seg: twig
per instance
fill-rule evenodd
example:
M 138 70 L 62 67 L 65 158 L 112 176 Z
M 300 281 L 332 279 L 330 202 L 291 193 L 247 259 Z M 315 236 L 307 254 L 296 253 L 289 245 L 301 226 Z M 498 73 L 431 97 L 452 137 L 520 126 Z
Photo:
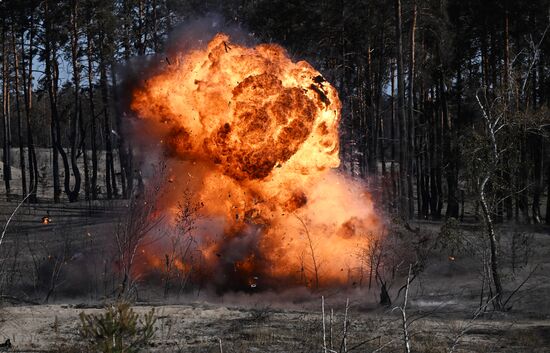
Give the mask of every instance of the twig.
M 319 275 L 318 270 L 319 270 L 317 262 L 314 251 L 313 244 L 309 231 L 305 223 L 298 215 L 294 214 L 295 217 L 299 220 L 303 227 L 305 231 L 308 241 L 311 253 L 312 261 L 314 266 L 316 285 L 316 289 L 319 289 Z M 326 350 L 326 345 L 325 348 Z
M 324 296 L 322 296 L 322 319 L 323 337 L 323 349 L 324 353 L 327 353 L 326 336 L 325 317 L 325 309 L 324 300 Z
M 503 304 L 503 308 L 505 308 L 507 303 L 509 302 L 512 297 L 516 294 L 531 277 L 536 270 L 538 269 L 539 265 L 537 264 L 531 271 L 528 275 L 516 289 L 511 293 Z
M 411 274 L 412 268 L 412 264 L 410 264 L 409 269 L 404 297 L 403 303 L 402 307 L 397 307 L 393 309 L 399 309 L 402 315 L 402 321 L 403 339 L 406 353 L 410 353 L 411 349 L 410 344 L 410 339 L 408 331 L 408 327 L 406 311 L 408 299 L 408 295 L 410 284 Z
M 459 340 L 470 330 L 475 320 L 484 312 L 486 307 L 494 300 L 498 297 L 498 295 L 493 297 L 489 300 L 489 301 L 475 311 L 473 316 L 471 320 L 466 324 L 464 328 L 455 338 L 451 347 L 449 351 L 449 353 L 453 353 L 458 344 Z
M 344 353 L 347 353 L 347 336 L 348 328 L 347 324 L 348 318 L 349 302 L 349 298 L 347 298 L 346 303 L 345 314 L 343 326 L 343 333 L 342 346 L 340 351 L 342 352 L 342 347 Z
M 21 298 L 9 295 L 2 295 L 1 294 L 0 299 L 5 300 L 12 302 L 24 303 L 26 304 L 35 305 L 39 305 L 41 304 L 35 301 Z
M 372 353 L 376 353 L 381 351 L 387 346 L 394 342 L 397 339 L 393 339 L 389 341 L 384 344 L 377 349 L 372 352 Z
M 408 282 L 399 289 L 394 299 L 394 301 L 397 301 L 399 298 L 402 291 L 406 289 L 406 287 L 416 279 L 418 275 L 417 271 L 415 271 L 415 272 Z M 414 265 L 415 267 L 418 263 L 418 260 Z
M 333 325 L 334 311 L 331 307 L 330 324 L 330 330 L 329 345 L 331 350 L 333 350 Z
M 538 44 L 534 45 L 534 43 L 532 39 L 531 38 L 531 43 L 530 43 L 533 49 L 533 59 L 530 64 L 526 74 L 526 76 L 522 85 L 522 94 L 525 94 L 525 88 L 527 84 L 529 76 L 531 71 L 538 59 L 539 55 L 539 49 L 544 40 L 545 37 L 550 27 L 550 24 L 548 24 L 544 31 Z
M 5 234 L 10 223 L 13 217 L 14 217 L 18 210 L 21 206 L 34 192 L 34 190 L 33 190 L 27 194 L 19 203 L 11 214 L 3 228 L 2 235 L 1 233 L 0 240 L 0 245 L 1 245 L 5 236 Z
M 383 337 L 379 335 L 379 336 L 374 337 L 367 340 L 361 342 L 351 347 L 348 351 L 349 352 L 350 352 L 358 348 L 367 343 L 380 338 Z

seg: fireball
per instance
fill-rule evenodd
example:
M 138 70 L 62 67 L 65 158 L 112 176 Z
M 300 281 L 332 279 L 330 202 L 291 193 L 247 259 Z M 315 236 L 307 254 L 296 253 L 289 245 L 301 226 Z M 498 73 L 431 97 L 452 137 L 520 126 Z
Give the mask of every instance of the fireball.
M 137 134 L 152 134 L 163 147 L 173 172 L 168 184 L 171 197 L 163 201 L 167 214 L 174 216 L 178 198 L 183 189 L 190 189 L 195 201 L 202 203 L 201 216 L 194 231 L 204 268 L 200 271 L 215 287 L 234 289 L 245 287 L 259 287 L 270 288 L 295 285 L 314 287 L 354 283 L 364 270 L 359 252 L 368 245 L 370 234 L 377 231 L 379 224 L 370 196 L 363 186 L 341 175 L 335 170 L 339 165 L 338 128 L 341 104 L 337 92 L 321 74 L 305 61 L 293 62 L 282 47 L 274 44 L 265 44 L 249 47 L 232 42 L 226 34 L 217 34 L 206 47 L 179 53 L 169 64 L 155 70 L 132 94 L 131 108 L 139 120 Z

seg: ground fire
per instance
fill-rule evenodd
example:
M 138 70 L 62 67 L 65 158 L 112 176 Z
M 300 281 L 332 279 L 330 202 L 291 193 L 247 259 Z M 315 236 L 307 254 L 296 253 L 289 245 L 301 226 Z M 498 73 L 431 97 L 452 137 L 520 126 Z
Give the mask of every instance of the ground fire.
M 201 275 L 215 287 L 232 289 L 251 288 L 277 288 L 298 285 L 314 287 L 357 283 L 364 270 L 361 250 L 367 248 L 370 236 L 378 231 L 379 220 L 374 211 L 371 199 L 365 188 L 338 173 L 339 161 L 338 126 L 341 106 L 337 91 L 306 61 L 293 62 L 282 47 L 270 43 L 249 47 L 232 42 L 228 35 L 218 34 L 204 47 L 181 52 L 166 60 L 133 92 L 131 108 L 139 119 L 137 133 L 155 136 L 168 159 L 171 172 L 165 187 L 170 190 L 162 201 L 167 214 L 175 220 L 177 205 L 184 190 L 189 190 L 194 202 L 202 204 L 192 237 L 196 240 L 196 252 L 200 253 Z M 165 256 L 157 250 L 156 258 L 149 261 L 151 266 L 160 266 Z M 190 271 L 198 267 L 179 263 L 182 270 Z

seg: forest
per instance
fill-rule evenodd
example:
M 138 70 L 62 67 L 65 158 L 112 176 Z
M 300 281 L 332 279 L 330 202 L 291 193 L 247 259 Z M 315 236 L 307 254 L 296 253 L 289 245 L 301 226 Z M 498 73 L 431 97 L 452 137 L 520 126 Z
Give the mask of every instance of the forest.
M 385 209 L 406 219 L 464 218 L 470 203 L 478 217 L 480 193 L 487 193 L 488 205 L 497 222 L 550 223 L 546 193 L 550 184 L 550 167 L 548 149 L 548 102 L 550 98 L 548 20 L 548 1 L 407 1 L 392 3 L 385 1 L 203 1 L 2 1 L 2 25 L 3 179 L 6 198 L 21 197 L 34 190 L 29 200 L 36 203 L 40 180 L 52 178 L 51 192 L 54 202 L 108 198 L 127 198 L 134 187 L 140 165 L 133 162 L 132 142 L 125 135 L 125 118 L 131 115 L 123 94 L 127 68 L 138 58 L 161 56 L 168 37 L 183 23 L 216 12 L 225 25 L 241 28 L 260 42 L 281 43 L 296 58 L 309 60 L 337 88 L 343 105 L 340 131 L 342 170 L 367 182 Z M 40 165 L 38 155 L 47 151 L 52 157 Z M 18 168 L 20 177 L 14 177 L 11 168 Z
M 170 346 L 173 351 L 223 351 L 222 339 L 230 351 L 281 351 L 346 352 L 353 350 L 423 352 L 545 352 L 550 331 L 547 298 L 550 201 L 550 1 L 401 0 L 0 0 L 2 109 L 0 213 L 6 219 L 0 241 L 0 301 L 15 318 L 28 304 L 56 334 L 35 344 L 52 352 L 101 351 L 102 338 L 112 339 L 114 352 L 124 344 L 95 331 L 105 318 L 130 319 L 134 351 Z M 79 337 L 96 342 L 84 350 L 68 338 L 81 307 Z M 16 342 L 17 329 L 8 327 L 0 339 Z M 219 88 L 230 71 L 234 86 L 230 92 Z M 99 303 L 111 303 L 104 317 L 95 316 Z M 185 329 L 194 334 L 180 342 L 174 331 Z M 295 71 L 311 73 L 311 82 L 302 83 Z M 305 154 L 318 138 L 322 153 Z M 227 108 L 235 118 L 215 121 Z M 302 346 L 299 331 L 315 338 Z M 322 299 L 322 324 L 314 317 Z M 220 332 L 197 326 L 210 321 Z M 258 75 L 258 61 L 270 68 Z M 173 322 L 190 318 L 183 327 Z M 154 313 L 156 304 L 167 314 Z M 514 319 L 525 320 L 512 329 Z M 70 299 L 80 304 L 58 304 Z

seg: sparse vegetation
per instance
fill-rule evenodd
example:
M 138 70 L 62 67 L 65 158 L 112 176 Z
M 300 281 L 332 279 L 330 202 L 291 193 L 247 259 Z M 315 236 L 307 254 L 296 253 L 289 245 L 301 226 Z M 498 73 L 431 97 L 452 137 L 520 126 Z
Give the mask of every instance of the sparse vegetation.
M 148 344 L 152 341 L 156 332 L 155 323 L 157 319 L 155 313 L 154 309 L 143 315 L 136 314 L 128 302 L 118 302 L 107 307 L 104 313 L 96 314 L 80 314 L 81 325 L 79 330 L 81 337 L 85 340 L 84 349 L 90 352 L 111 353 L 135 353 L 143 351 Z

